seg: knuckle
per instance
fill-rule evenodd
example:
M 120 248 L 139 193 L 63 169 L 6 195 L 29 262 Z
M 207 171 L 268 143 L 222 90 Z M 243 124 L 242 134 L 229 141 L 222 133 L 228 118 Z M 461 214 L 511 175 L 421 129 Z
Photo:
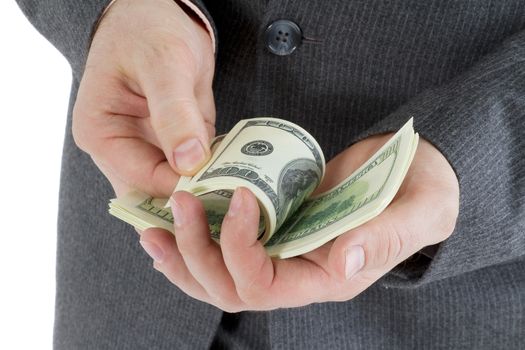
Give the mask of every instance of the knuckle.
M 387 237 L 389 237 L 388 242 L 388 246 L 387 261 L 397 261 L 400 257 L 403 251 L 405 251 L 404 246 L 405 245 L 402 236 L 398 230 L 394 228 Z
M 449 203 L 443 207 L 440 211 L 437 217 L 437 228 L 438 240 L 442 241 L 448 238 L 453 232 L 455 228 L 457 219 L 459 212 L 459 206 L 454 203 Z
M 177 99 L 166 99 L 159 101 L 155 109 L 155 114 L 151 121 L 153 127 L 158 134 L 165 132 L 172 132 L 174 128 L 179 129 L 184 126 L 188 126 L 195 123 L 195 119 L 193 101 L 188 98 L 181 98 Z
M 177 229 L 179 230 L 175 230 L 175 238 L 177 247 L 180 254 L 183 258 L 188 257 L 192 257 L 192 254 L 197 254 L 196 257 L 202 256 L 202 253 L 199 248 L 197 248 L 192 239 L 191 239 L 193 235 L 189 232 L 185 232 L 181 229 Z
M 269 260 L 266 260 L 260 264 L 252 265 L 252 267 L 244 271 L 242 277 L 238 276 L 234 278 L 236 291 L 241 301 L 253 307 L 260 308 L 267 308 L 272 301 L 270 296 L 272 293 L 272 289 L 275 293 L 275 285 L 273 284 L 275 273 L 273 270 L 270 274 L 270 269 L 274 269 L 273 265 Z M 271 268 L 269 264 L 272 264 Z
M 230 313 L 237 313 L 245 310 L 245 309 L 239 306 L 235 305 L 219 303 L 215 303 L 215 306 L 225 312 Z
M 251 282 L 247 285 L 239 286 L 237 286 L 237 292 L 241 300 L 250 305 L 258 303 L 258 302 L 260 298 L 260 292 L 256 290 L 255 286 L 253 282 Z
M 216 134 L 216 129 L 214 124 L 209 122 L 206 122 L 205 125 L 208 135 L 211 141 Z M 215 118 L 214 116 L 213 118 Z
M 188 232 L 180 233 L 180 230 L 178 230 L 179 234 L 176 237 L 177 245 L 180 253 L 185 259 L 185 261 L 190 259 L 193 260 L 201 260 L 203 259 L 208 260 L 206 254 L 209 247 L 205 247 L 203 243 L 199 239 L 195 237 L 194 232 Z
M 259 304 L 261 299 L 260 294 L 260 293 L 253 290 L 249 288 L 241 287 L 236 289 L 238 290 L 237 291 L 239 296 L 242 301 L 248 305 L 253 305 L 251 306 L 257 305 Z
M 247 231 L 243 226 L 238 225 L 238 221 L 234 218 L 227 215 L 223 218 L 221 237 L 220 239 L 223 245 L 227 246 L 231 250 L 238 250 L 239 243 L 246 241 L 246 237 L 252 232 Z
M 213 300 L 215 305 L 222 310 L 230 313 L 242 311 L 239 305 L 237 298 L 232 296 L 227 293 L 219 292 L 216 291 L 212 293 L 208 291 L 209 296 Z
M 381 266 L 385 266 L 393 261 L 397 261 L 400 257 L 405 248 L 401 233 L 398 228 L 392 225 L 387 226 L 389 227 L 381 226 L 376 235 L 377 249 L 371 253 L 374 260 L 374 265 Z
M 143 35 L 146 37 L 145 43 L 150 43 L 143 48 L 142 55 L 143 62 L 150 70 L 163 72 L 175 69 L 188 72 L 196 72 L 196 61 L 190 46 L 185 39 L 173 34 L 170 30 L 167 31 L 161 28 L 156 27 L 145 31 Z
M 189 241 L 189 240 L 179 234 L 176 238 L 177 238 L 177 244 L 179 251 L 182 256 L 191 256 L 194 254 L 199 253 L 199 251 L 195 249 L 194 250 L 194 245 L 187 241 Z
M 86 117 L 85 112 L 79 107 L 78 103 L 76 103 L 73 110 L 72 125 L 72 133 L 73 139 L 76 145 L 82 150 L 87 152 L 89 148 L 89 134 L 86 130 L 84 121 Z
M 265 296 L 265 286 L 264 288 L 256 275 L 247 283 L 236 287 L 237 293 L 240 299 L 245 303 L 253 307 L 262 307 L 264 303 L 262 302 L 266 299 Z
M 230 304 L 230 299 L 226 294 L 219 291 L 212 291 L 208 289 L 207 288 L 207 292 L 210 297 L 214 302 L 216 305 L 220 305 L 229 306 Z

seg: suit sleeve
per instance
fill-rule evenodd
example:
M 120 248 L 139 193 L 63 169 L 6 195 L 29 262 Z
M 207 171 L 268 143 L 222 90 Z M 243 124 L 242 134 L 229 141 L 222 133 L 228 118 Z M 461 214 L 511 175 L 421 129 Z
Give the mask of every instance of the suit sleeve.
M 80 79 L 83 72 L 93 32 L 97 23 L 105 8 L 110 4 L 111 0 L 88 0 L 84 1 L 50 0 L 45 1 L 33 0 L 17 0 L 18 4 L 26 16 L 39 32 L 43 35 L 66 57 L 72 68 L 75 78 Z M 212 20 L 201 0 L 187 0 L 182 2 L 187 3 L 186 8 L 196 12 L 197 16 L 203 20 L 208 30 L 215 30 Z M 217 38 L 214 34 L 211 38 Z
M 405 287 L 415 286 L 497 264 L 502 264 L 525 258 L 525 30 L 511 36 L 493 52 L 483 57 L 467 71 L 446 84 L 426 91 L 409 101 L 393 113 L 361 135 L 360 139 L 374 134 L 396 131 L 413 115 L 416 130 L 424 138 L 432 143 L 447 159 L 456 173 L 460 187 L 460 210 L 456 228 L 451 237 L 437 246 L 428 247 L 391 271 L 383 280 L 387 285 Z

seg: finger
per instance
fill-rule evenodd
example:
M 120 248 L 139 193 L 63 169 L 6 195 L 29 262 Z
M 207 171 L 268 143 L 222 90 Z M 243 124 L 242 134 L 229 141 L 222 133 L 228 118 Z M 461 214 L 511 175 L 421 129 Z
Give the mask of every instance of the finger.
M 244 188 L 238 188 L 233 197 L 230 205 L 230 209 L 223 222 L 221 230 L 221 247 L 226 265 L 232 276 L 239 296 L 250 309 L 261 310 L 268 310 L 283 307 L 297 307 L 325 300 L 333 300 L 343 286 L 334 282 L 327 265 L 330 243 L 300 257 L 272 261 L 257 238 L 258 232 L 259 209 L 255 198 L 251 192 Z
M 121 123 L 123 119 L 115 122 L 121 126 L 121 135 L 105 136 L 110 132 L 108 125 L 113 123 L 107 123 L 99 127 L 97 132 L 95 123 L 77 122 L 77 130 L 82 130 L 82 134 L 90 136 L 77 136 L 81 131 L 77 131 L 76 143 L 80 148 L 89 153 L 97 166 L 109 180 L 115 192 L 119 196 L 135 189 L 145 192 L 157 197 L 169 197 L 175 187 L 179 177 L 168 164 L 162 151 L 131 130 L 126 130 L 126 126 Z M 104 116 L 108 118 L 118 119 L 122 116 Z
M 208 223 L 202 203 L 195 197 L 187 192 L 179 191 L 181 192 L 175 192 L 171 198 L 171 206 L 173 214 L 175 226 L 175 233 L 180 253 L 186 265 L 193 276 L 203 287 L 214 301 L 215 305 L 219 306 L 223 309 L 232 310 L 242 304 L 236 293 L 233 281 L 225 265 L 219 245 L 211 239 Z
M 140 243 L 144 249 L 154 261 L 154 268 L 165 275 L 170 282 L 174 284 L 187 294 L 197 299 L 204 301 L 209 301 L 210 299 L 203 287 L 195 280 L 185 264 L 178 249 L 176 241 L 173 235 L 167 231 L 156 228 L 151 228 L 141 232 Z
M 210 140 L 214 138 L 216 132 L 214 123 L 216 114 L 215 102 L 212 87 L 207 85 L 196 89 L 196 97 L 201 112 L 204 117 L 206 127 L 209 139 Z
M 209 137 L 206 122 L 213 124 L 215 115 L 209 111 L 211 103 L 208 96 L 205 100 L 207 107 L 203 108 L 211 115 L 205 116 L 200 108 L 199 101 L 194 95 L 195 79 L 192 70 L 183 64 L 189 59 L 183 59 L 179 61 L 152 67 L 147 74 L 143 74 L 141 84 L 148 101 L 152 125 L 162 148 L 169 162 L 178 173 L 185 175 L 192 175 L 199 169 L 210 156 L 209 145 Z M 191 55 L 180 50 L 173 59 L 179 60 L 180 56 Z
M 274 274 L 272 261 L 266 253 L 261 243 L 257 240 L 259 223 L 259 207 L 253 194 L 247 188 L 239 187 L 233 195 L 228 212 L 224 219 L 221 229 L 221 248 L 227 268 L 233 278 L 237 292 L 241 299 L 250 306 L 264 309 L 272 307 L 269 303 L 276 300 L 267 300 L 266 295 L 271 286 Z
M 116 198 L 124 195 L 132 190 L 125 181 L 117 176 L 112 171 L 102 164 L 94 159 L 93 160 L 99 169 L 109 181 L 115 193 Z
M 443 157 L 437 158 L 443 162 L 436 162 L 435 154 L 428 153 L 434 151 L 433 147 L 427 142 L 422 140 L 414 159 L 412 166 L 395 198 L 391 203 L 380 215 L 363 225 L 344 234 L 336 239 L 330 253 L 330 265 L 340 279 L 353 277 L 359 270 L 366 271 L 375 271 L 382 275 L 424 247 L 441 242 L 450 236 L 454 229 L 459 208 L 458 189 L 443 181 L 448 175 L 435 176 L 436 172 L 443 168 L 443 163 L 448 164 Z
M 89 142 L 89 146 L 82 148 L 90 154 L 94 162 L 109 180 L 118 196 L 135 189 L 145 192 L 153 196 L 166 198 L 170 196 L 179 178 L 167 161 L 162 151 L 140 136 L 119 136 L 106 137 L 102 135 L 91 135 Z
M 433 210 L 428 206 L 427 201 L 413 197 L 408 199 L 402 198 L 391 203 L 383 213 L 367 223 L 344 234 L 336 239 L 330 252 L 329 260 L 330 265 L 340 280 L 350 279 L 360 271 L 379 272 L 379 276 L 387 272 L 426 245 L 431 244 L 431 232 L 424 232 L 430 227 L 435 227 L 434 224 L 438 219 Z
M 77 100 L 75 102 L 75 109 L 97 110 L 102 111 L 104 115 L 121 115 L 139 118 L 145 118 L 149 117 L 149 112 L 146 100 L 143 95 L 136 91 L 130 86 L 131 80 L 123 74 L 115 69 L 113 65 L 93 64 L 86 66 L 79 89 Z
M 85 74 L 79 91 L 79 96 L 75 104 L 72 129 L 76 144 L 82 149 L 90 154 L 95 162 L 111 182 L 117 194 L 125 193 L 130 189 L 137 189 L 158 197 L 169 197 L 175 187 L 178 177 L 168 163 L 162 151 L 150 143 L 151 127 L 147 127 L 149 113 L 145 99 L 131 92 L 120 77 L 109 74 L 105 76 L 95 68 L 90 68 L 90 74 Z
M 93 152 L 96 156 L 98 165 L 109 170 L 113 177 L 119 179 L 120 183 L 125 183 L 128 188 L 137 189 L 156 197 L 169 197 L 175 187 L 179 177 L 168 164 L 162 151 L 156 147 L 139 138 L 119 138 L 104 139 L 99 141 L 97 149 Z

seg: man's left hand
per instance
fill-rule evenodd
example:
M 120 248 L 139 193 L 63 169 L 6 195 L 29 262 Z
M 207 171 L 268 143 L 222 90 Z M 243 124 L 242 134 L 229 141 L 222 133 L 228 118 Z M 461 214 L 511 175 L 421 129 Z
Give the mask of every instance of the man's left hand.
M 233 195 L 229 210 L 222 224 L 220 246 L 211 239 L 203 207 L 199 199 L 186 192 L 175 192 L 170 200 L 175 221 L 175 235 L 160 229 L 148 229 L 141 234 L 141 244 L 154 260 L 154 267 L 187 294 L 228 312 L 296 307 L 312 303 L 349 300 L 362 292 L 394 267 L 424 247 L 444 241 L 454 230 L 459 208 L 459 186 L 455 173 L 443 155 L 427 141 L 421 139 L 415 157 L 403 183 L 393 201 L 379 216 L 309 253 L 296 257 L 282 260 L 269 258 L 258 239 L 259 207 L 253 194 L 245 188 L 238 188 Z M 392 136 L 382 135 L 368 138 L 347 149 L 328 163 L 325 178 L 317 192 L 324 191 L 334 186 L 347 177 Z

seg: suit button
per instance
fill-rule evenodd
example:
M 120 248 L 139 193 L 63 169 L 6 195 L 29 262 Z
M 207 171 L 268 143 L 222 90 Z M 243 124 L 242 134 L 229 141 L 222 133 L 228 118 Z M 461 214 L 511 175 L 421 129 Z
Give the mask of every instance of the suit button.
M 297 24 L 288 20 L 277 20 L 269 25 L 266 30 L 265 33 L 266 46 L 271 53 L 281 56 L 289 55 L 301 44 L 302 38 L 302 34 L 301 30 Z

